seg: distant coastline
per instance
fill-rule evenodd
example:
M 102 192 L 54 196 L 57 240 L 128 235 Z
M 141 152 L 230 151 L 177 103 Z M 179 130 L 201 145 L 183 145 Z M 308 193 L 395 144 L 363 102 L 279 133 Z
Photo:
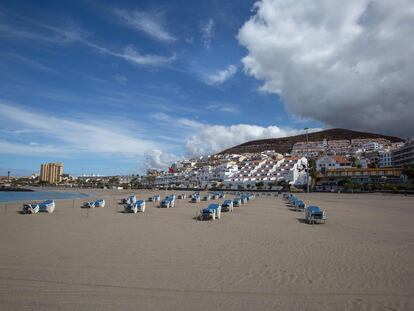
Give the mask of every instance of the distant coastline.
M 1 186 L 0 189 L 0 191 L 5 191 L 22 192 L 34 192 L 34 190 L 26 188 L 14 187 L 9 187 Z

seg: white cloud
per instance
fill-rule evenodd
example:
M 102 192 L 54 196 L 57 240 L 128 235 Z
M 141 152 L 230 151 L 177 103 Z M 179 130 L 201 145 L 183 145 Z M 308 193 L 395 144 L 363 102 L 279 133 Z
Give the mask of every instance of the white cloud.
M 111 53 L 112 55 L 120 57 L 132 63 L 137 65 L 141 65 L 158 66 L 167 64 L 175 60 L 176 56 L 174 55 L 170 57 L 166 57 L 157 55 L 150 55 L 152 54 L 143 55 L 136 51 L 132 46 L 127 46 L 122 54 L 115 53 Z
M 21 55 L 8 53 L 10 54 L 5 54 L 5 56 L 11 58 L 9 59 L 15 60 L 25 65 L 27 65 L 35 69 L 48 72 L 55 72 L 57 71 L 52 68 L 51 68 L 36 60 L 31 57 L 26 57 Z
M 124 130 L 125 126 L 103 118 L 87 118 L 79 120 L 57 117 L 36 112 L 30 112 L 25 108 L 14 105 L 4 102 L 0 102 L 0 120 L 4 127 L 15 127 L 29 129 L 31 134 L 27 134 L 21 137 L 31 137 L 35 135 L 49 142 L 47 145 L 39 143 L 35 144 L 11 141 L 4 139 L 0 141 L 0 153 L 15 154 L 26 154 L 47 155 L 52 153 L 69 155 L 83 153 L 114 154 L 131 157 L 142 156 L 145 151 L 158 148 L 158 144 L 150 140 L 141 137 L 131 131 Z
M 237 72 L 237 67 L 234 65 L 229 65 L 228 67 L 222 70 L 219 70 L 213 73 L 208 74 L 204 74 L 203 79 L 204 82 L 209 85 L 218 85 L 222 84 L 233 77 Z
M 398 135 L 412 135 L 414 114 L 414 89 L 411 84 L 414 79 L 414 31 L 414 3 L 410 0 L 365 0 L 333 1 L 263 0 L 256 3 L 254 16 L 241 27 L 238 36 L 239 43 L 247 48 L 248 54 L 242 60 L 246 72 L 263 82 L 262 91 L 280 94 L 289 112 L 322 121 L 328 125 L 383 132 Z
M 203 127 L 206 124 L 191 119 L 179 117 L 178 118 L 172 117 L 171 116 L 167 114 L 162 112 L 160 112 L 152 114 L 152 118 L 155 120 L 160 122 L 169 124 L 171 128 L 179 126 L 182 127 L 190 128 L 191 129 L 195 129 Z
M 22 155 L 27 156 L 28 154 L 32 156 L 45 156 L 54 155 L 58 156 L 63 157 L 67 156 L 67 149 L 56 146 L 49 145 L 31 144 L 33 143 L 26 144 L 22 143 L 10 142 L 0 139 L 0 154 L 18 155 Z
M 223 112 L 235 114 L 240 112 L 238 108 L 236 106 L 226 103 L 213 103 L 205 107 L 207 109 L 214 112 Z
M 226 126 L 220 125 L 206 125 L 201 128 L 199 132 L 189 137 L 186 144 L 187 150 L 190 156 L 196 156 L 210 154 L 220 152 L 227 148 L 252 140 L 270 138 L 275 138 L 304 133 L 303 130 L 288 129 L 284 129 L 277 126 L 273 126 L 263 127 L 255 125 L 241 124 L 237 125 Z M 317 129 L 312 129 L 313 131 Z
M 176 161 L 179 157 L 171 153 L 166 153 L 158 149 L 148 151 L 145 155 L 148 161 L 148 168 L 166 169 L 171 166 L 172 163 Z
M 165 25 L 163 14 L 160 12 L 132 11 L 128 11 L 120 9 L 115 9 L 114 13 L 117 17 L 121 19 L 122 23 L 133 29 L 141 31 L 154 38 L 160 41 L 165 42 L 171 42 L 177 39 L 169 33 L 165 28 L 164 23 Z
M 210 47 L 211 41 L 214 35 L 214 31 L 215 25 L 214 21 L 210 18 L 207 22 L 200 27 L 200 29 L 202 36 L 203 41 L 206 48 L 208 48 Z
M 128 82 L 128 78 L 122 75 L 118 74 L 112 76 L 114 80 L 115 80 L 120 83 L 124 83 Z
M 126 46 L 121 52 L 96 43 L 90 38 L 90 34 L 83 30 L 73 23 L 64 27 L 59 27 L 47 24 L 25 17 L 19 16 L 19 20 L 20 18 L 39 31 L 22 29 L 10 23 L 7 23 L 0 20 L 0 36 L 12 38 L 17 38 L 42 42 L 46 44 L 57 44 L 62 45 L 76 42 L 84 45 L 102 54 L 108 55 L 122 59 L 135 65 L 146 66 L 163 66 L 175 60 L 177 55 L 165 56 L 139 53 L 132 45 Z

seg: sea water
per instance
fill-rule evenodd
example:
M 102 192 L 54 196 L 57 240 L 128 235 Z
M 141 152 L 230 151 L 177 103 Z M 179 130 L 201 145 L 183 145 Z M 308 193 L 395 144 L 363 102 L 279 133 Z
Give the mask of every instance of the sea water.
M 83 193 L 69 192 L 44 191 L 23 192 L 14 191 L 0 191 L 0 202 L 26 201 L 44 200 L 51 199 L 55 200 L 60 199 L 78 199 L 88 197 L 88 195 Z

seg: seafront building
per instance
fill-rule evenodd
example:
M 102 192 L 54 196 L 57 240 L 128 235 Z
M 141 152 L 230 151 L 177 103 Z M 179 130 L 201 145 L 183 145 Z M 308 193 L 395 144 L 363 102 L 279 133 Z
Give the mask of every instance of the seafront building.
M 63 166 L 62 162 L 57 162 L 55 163 L 47 163 L 41 164 L 40 171 L 40 182 L 42 182 L 50 184 L 55 184 L 61 182 L 62 178 L 63 170 Z
M 318 174 L 317 190 L 336 190 L 340 181 L 343 180 L 347 180 L 355 184 L 397 184 L 401 182 L 401 178 L 402 168 L 357 168 L 354 167 L 350 168 L 328 169 L 326 172 Z
M 153 175 L 152 186 L 158 187 L 203 188 L 220 187 L 228 189 L 266 189 L 287 184 L 300 188 L 306 185 L 307 175 L 312 175 L 312 186 L 327 186 L 338 187 L 338 182 L 345 180 L 363 184 L 378 183 L 399 183 L 403 182 L 401 166 L 414 163 L 414 143 L 394 143 L 382 138 L 373 138 L 370 139 L 328 140 L 301 142 L 295 143 L 290 153 L 280 154 L 272 150 L 239 154 L 222 154 L 210 155 L 188 160 L 183 160 L 173 163 L 167 172 L 159 171 Z M 308 158 L 313 161 L 310 165 L 315 167 L 308 168 Z
M 400 167 L 406 165 L 414 165 L 414 141 L 410 141 L 405 145 L 398 149 L 397 149 L 392 152 L 392 157 L 393 165 L 397 167 Z

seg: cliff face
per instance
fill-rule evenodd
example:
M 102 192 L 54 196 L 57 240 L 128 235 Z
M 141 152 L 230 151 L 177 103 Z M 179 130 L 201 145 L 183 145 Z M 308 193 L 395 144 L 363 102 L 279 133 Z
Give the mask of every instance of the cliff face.
M 269 150 L 273 150 L 279 153 L 287 153 L 291 152 L 293 145 L 298 142 L 306 141 L 306 134 L 299 135 L 281 138 L 264 139 L 251 141 L 232 147 L 221 152 L 218 154 L 234 153 L 232 154 L 253 153 Z M 355 139 L 378 138 L 383 138 L 391 141 L 392 142 L 403 142 L 403 139 L 396 137 L 350 130 L 337 128 L 335 129 L 330 129 L 322 131 L 310 133 L 308 135 L 309 141 L 322 141 L 323 139 L 332 140 L 348 140 Z

